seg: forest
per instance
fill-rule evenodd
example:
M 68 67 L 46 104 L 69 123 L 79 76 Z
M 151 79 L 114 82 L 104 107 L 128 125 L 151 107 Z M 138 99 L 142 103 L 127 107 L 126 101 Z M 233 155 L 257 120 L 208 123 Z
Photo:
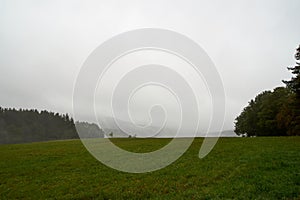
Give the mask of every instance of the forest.
M 86 122 L 76 122 L 76 127 L 73 119 L 67 114 L 62 114 L 51 112 L 45 110 L 41 111 L 34 109 L 27 110 L 25 109 L 3 108 L 0 107 L 0 144 L 22 143 L 55 140 L 74 139 L 78 139 L 79 137 L 77 133 L 76 128 L 86 132 L 86 137 L 104 137 L 103 133 L 99 127 L 95 124 L 91 124 Z

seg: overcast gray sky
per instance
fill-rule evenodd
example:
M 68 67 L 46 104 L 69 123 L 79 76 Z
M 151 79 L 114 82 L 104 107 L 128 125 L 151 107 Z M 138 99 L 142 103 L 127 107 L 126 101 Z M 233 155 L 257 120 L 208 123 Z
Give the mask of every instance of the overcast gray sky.
M 168 29 L 184 34 L 201 45 L 214 62 L 222 78 L 227 98 L 227 111 L 224 129 L 233 129 L 234 118 L 239 114 L 248 101 L 261 91 L 283 85 L 280 80 L 292 77 L 285 67 L 295 64 L 293 56 L 295 49 L 300 43 L 300 27 L 299 23 L 300 15 L 300 0 L 254 0 L 200 1 L 150 0 L 123 1 L 101 0 L 97 1 L 57 0 L 45 1 L 39 0 L 0 0 L 0 106 L 5 107 L 30 108 L 45 109 L 62 113 L 72 113 L 72 95 L 74 82 L 82 64 L 91 52 L 103 42 L 115 35 L 134 29 L 150 27 Z

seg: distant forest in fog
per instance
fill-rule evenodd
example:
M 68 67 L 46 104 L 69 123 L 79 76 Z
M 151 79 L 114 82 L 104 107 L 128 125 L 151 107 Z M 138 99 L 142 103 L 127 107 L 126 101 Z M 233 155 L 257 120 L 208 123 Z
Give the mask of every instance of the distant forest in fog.
M 22 109 L 17 110 L 13 108 L 12 109 L 4 108 L 0 108 L 0 144 L 22 143 L 54 140 L 73 139 L 78 139 L 79 137 L 76 131 L 75 124 L 72 118 L 67 114 L 62 114 L 51 112 L 45 111 L 39 111 L 35 109 L 28 110 Z M 86 122 L 76 122 L 77 128 L 86 132 L 86 137 L 103 137 L 103 133 L 99 127 L 95 124 L 91 124 Z

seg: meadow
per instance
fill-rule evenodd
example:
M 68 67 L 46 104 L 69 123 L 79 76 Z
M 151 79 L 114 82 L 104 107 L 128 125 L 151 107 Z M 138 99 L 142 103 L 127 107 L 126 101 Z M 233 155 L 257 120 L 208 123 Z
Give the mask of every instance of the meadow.
M 133 174 L 117 171 L 102 164 L 89 154 L 82 144 L 80 140 L 55 141 L 25 144 L 5 145 L 0 145 L 0 199 L 300 199 L 300 137 L 258 137 L 254 138 L 220 138 L 217 144 L 210 154 L 202 159 L 198 158 L 199 149 L 203 140 L 199 138 L 195 139 L 188 151 L 179 159 L 169 166 L 158 171 L 141 174 Z M 136 152 L 148 152 L 159 148 L 168 143 L 170 139 L 145 139 L 130 138 L 126 139 L 113 139 L 114 143 L 122 148 Z

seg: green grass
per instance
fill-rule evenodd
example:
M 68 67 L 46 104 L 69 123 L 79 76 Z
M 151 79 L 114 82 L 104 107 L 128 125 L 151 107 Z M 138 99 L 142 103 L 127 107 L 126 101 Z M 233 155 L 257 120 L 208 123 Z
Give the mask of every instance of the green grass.
M 203 159 L 197 158 L 202 139 L 196 139 L 187 152 L 178 160 L 164 169 L 150 173 L 140 174 L 123 173 L 107 167 L 92 157 L 83 146 L 79 140 L 36 143 L 15 145 L 0 145 L 0 199 L 123 199 L 300 199 L 300 137 L 276 137 L 272 138 L 221 138 L 211 153 Z M 168 143 L 169 139 L 114 139 L 114 143 L 123 148 L 138 152 L 145 152 L 159 148 Z

